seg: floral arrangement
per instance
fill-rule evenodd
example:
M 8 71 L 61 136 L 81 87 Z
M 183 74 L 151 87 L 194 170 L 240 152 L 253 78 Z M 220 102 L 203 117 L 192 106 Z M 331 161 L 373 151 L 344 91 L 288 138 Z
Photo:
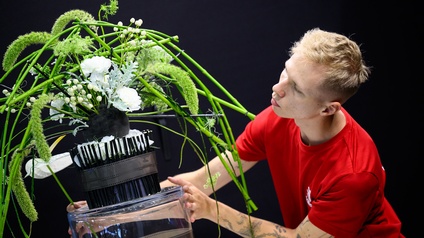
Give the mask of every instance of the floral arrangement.
M 243 173 L 238 179 L 227 158 L 220 154 L 225 150 L 231 151 L 235 159 L 239 161 L 234 139 L 224 109 L 234 110 L 253 119 L 254 115 L 248 111 L 203 68 L 183 50 L 178 47 L 178 36 L 171 36 L 155 30 L 142 28 L 143 21 L 131 18 L 126 26 L 123 22 L 113 23 L 106 21 L 110 15 L 114 15 L 118 9 L 118 0 L 111 0 L 109 4 L 100 6 L 98 21 L 88 12 L 80 10 L 72 10 L 61 15 L 54 24 L 50 32 L 32 32 L 19 37 L 9 45 L 2 62 L 4 73 L 0 80 L 0 85 L 3 89 L 0 98 L 0 114 L 4 118 L 3 129 L 0 138 L 1 149 L 0 154 L 1 173 L 0 202 L 0 237 L 2 237 L 12 195 L 19 204 L 12 207 L 20 210 L 32 223 L 38 219 L 38 214 L 32 202 L 32 197 L 25 187 L 21 171 L 24 160 L 35 161 L 27 170 L 27 174 L 34 178 L 39 173 L 44 172 L 43 176 L 52 175 L 69 201 L 73 202 L 55 175 L 57 171 L 67 166 L 63 160 L 67 156 L 53 156 L 52 151 L 64 136 L 85 133 L 94 127 L 91 123 L 95 117 L 107 111 L 112 111 L 129 119 L 134 123 L 155 124 L 153 120 L 141 120 L 150 116 L 162 116 L 169 113 L 181 120 L 181 128 L 170 128 L 158 125 L 183 137 L 199 156 L 203 163 L 207 163 L 207 148 L 213 148 L 245 198 L 249 215 L 257 207 L 249 197 Z M 206 139 L 201 146 L 188 137 L 186 125 L 191 125 Z M 205 81 L 210 81 L 227 99 L 219 98 L 212 93 L 212 89 L 205 86 Z M 40 47 L 21 58 L 21 53 L 31 44 Z M 204 183 L 210 187 L 220 176 L 210 174 L 210 179 Z M 44 126 L 55 122 L 54 130 L 47 130 Z M 200 105 L 199 96 L 206 98 L 206 105 Z M 101 139 L 87 134 L 88 140 Z M 6 85 L 5 81 L 11 81 L 14 85 Z M 205 146 L 207 140 L 211 146 Z M 25 228 L 21 231 L 26 234 Z

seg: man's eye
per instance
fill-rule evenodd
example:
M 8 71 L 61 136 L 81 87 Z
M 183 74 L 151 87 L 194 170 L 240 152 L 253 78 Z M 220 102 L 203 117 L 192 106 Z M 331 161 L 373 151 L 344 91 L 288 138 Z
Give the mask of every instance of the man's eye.
M 293 90 L 297 92 L 299 92 L 299 91 L 295 83 L 291 83 L 293 84 L 291 85 Z
M 303 93 L 298 89 L 297 85 L 293 83 L 292 86 L 293 90 L 298 93 L 303 95 Z

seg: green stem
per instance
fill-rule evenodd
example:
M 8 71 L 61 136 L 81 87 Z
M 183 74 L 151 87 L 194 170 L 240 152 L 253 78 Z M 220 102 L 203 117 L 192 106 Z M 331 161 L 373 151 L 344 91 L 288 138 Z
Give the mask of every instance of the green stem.
M 255 114 L 252 113 L 243 108 L 237 106 L 231 103 L 213 95 L 211 96 L 213 99 L 213 100 L 229 108 L 246 116 L 251 120 L 252 120 L 255 118 Z M 202 95 L 206 95 L 207 94 L 203 91 L 199 89 L 198 88 L 197 93 Z
M 47 167 L 57 183 L 64 194 L 70 203 L 72 204 L 74 203 L 73 201 L 63 186 L 55 173 L 51 168 L 50 165 L 47 165 Z
M 4 236 L 3 235 L 5 223 L 7 215 L 10 202 L 10 198 L 12 189 L 11 182 L 9 182 L 7 188 L 4 201 L 3 209 L 1 210 L 0 225 L 0 237 Z M 22 142 L 17 150 L 23 150 L 27 146 L 27 142 L 30 134 L 30 126 L 29 124 L 25 131 L 25 133 L 23 137 Z M 18 173 L 18 169 L 19 167 L 17 162 L 16 162 L 12 164 L 9 175 L 9 181 L 13 181 L 16 177 Z M 3 177 L 3 181 L 5 181 L 4 178 L 6 177 Z M 6 171 L 7 170 L 2 171 L 5 173 Z

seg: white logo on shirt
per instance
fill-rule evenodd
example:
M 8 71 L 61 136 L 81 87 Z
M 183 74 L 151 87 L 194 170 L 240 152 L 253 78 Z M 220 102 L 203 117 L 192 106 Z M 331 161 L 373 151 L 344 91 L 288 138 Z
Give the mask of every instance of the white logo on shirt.
M 306 197 L 306 201 L 309 206 L 312 207 L 311 200 L 311 190 L 309 186 L 308 187 L 306 193 L 307 193 Z

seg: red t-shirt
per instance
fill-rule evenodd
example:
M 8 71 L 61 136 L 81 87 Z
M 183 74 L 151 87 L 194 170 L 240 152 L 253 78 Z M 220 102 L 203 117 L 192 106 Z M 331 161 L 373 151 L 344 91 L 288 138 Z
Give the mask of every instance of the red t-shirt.
M 296 228 L 307 215 L 314 225 L 336 237 L 382 237 L 386 238 L 395 237 L 403 237 L 400 233 L 401 223 L 391 206 L 384 196 L 385 174 L 377 149 L 372 139 L 364 129 L 342 108 L 344 114 L 346 118 L 346 126 L 333 138 L 322 144 L 314 146 L 307 146 L 301 141 L 300 130 L 293 120 L 278 117 L 270 106 L 256 116 L 254 120 L 248 123 L 245 130 L 237 139 L 237 148 L 241 159 L 249 161 L 267 160 L 274 184 L 285 226 L 289 228 Z

